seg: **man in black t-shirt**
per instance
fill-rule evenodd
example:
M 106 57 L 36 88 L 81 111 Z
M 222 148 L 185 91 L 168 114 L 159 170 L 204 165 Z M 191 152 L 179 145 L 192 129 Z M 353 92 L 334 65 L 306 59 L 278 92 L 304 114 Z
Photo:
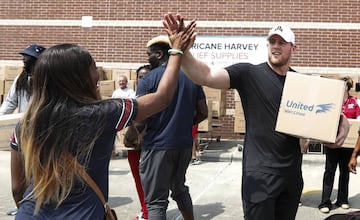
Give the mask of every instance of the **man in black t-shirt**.
M 198 84 L 219 89 L 226 89 L 233 88 L 237 90 L 241 98 L 246 122 L 246 132 L 243 152 L 242 195 L 244 214 L 246 220 L 258 220 L 262 219 L 273 220 L 284 220 L 295 219 L 303 186 L 303 182 L 301 169 L 302 157 L 298 138 L 275 131 L 276 120 L 286 75 L 288 71 L 293 71 L 290 67 L 290 61 L 296 50 L 295 36 L 291 29 L 283 25 L 277 25 L 270 30 L 267 38 L 268 42 L 268 61 L 258 65 L 254 65 L 247 63 L 240 63 L 212 72 L 206 64 L 194 58 L 188 50 L 183 54 L 182 69 L 188 77 Z M 179 25 L 176 20 L 181 18 L 180 14 L 177 18 L 171 14 L 166 14 L 164 20 L 165 29 L 170 33 Z M 333 147 L 339 147 L 345 139 L 349 126 L 345 118 L 341 123 L 337 140 Z

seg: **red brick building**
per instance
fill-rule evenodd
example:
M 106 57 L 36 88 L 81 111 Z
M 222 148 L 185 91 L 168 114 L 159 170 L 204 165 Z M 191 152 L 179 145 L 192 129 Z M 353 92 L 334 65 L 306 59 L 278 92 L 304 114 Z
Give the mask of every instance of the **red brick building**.
M 147 61 L 145 44 L 152 37 L 164 33 L 161 21 L 164 12 L 178 12 L 189 19 L 198 18 L 198 35 L 253 36 L 265 36 L 270 28 L 275 24 L 281 22 L 291 27 L 295 33 L 298 49 L 292 63 L 293 68 L 301 72 L 309 72 L 327 74 L 348 74 L 356 76 L 360 73 L 360 5 L 358 0 L 335 0 L 331 1 L 309 0 L 273 0 L 269 1 L 259 0 L 254 1 L 234 0 L 182 1 L 176 0 L 172 1 L 102 0 L 64 0 L 50 1 L 30 0 L 26 1 L 10 0 L 1 0 L 0 5 L 0 64 L 16 63 L 21 65 L 21 57 L 18 52 L 27 45 L 33 43 L 38 43 L 47 47 L 60 43 L 76 43 L 88 49 L 92 54 L 99 65 L 120 68 L 136 68 Z M 229 114 L 214 121 L 222 124 L 221 128 L 215 128 L 212 135 L 217 136 L 221 134 L 221 138 L 235 138 L 240 135 L 233 133 L 233 117 L 230 112 L 234 108 L 233 91 L 227 91 L 226 108 Z M 92 28 L 81 28 L 82 16 L 92 16 Z

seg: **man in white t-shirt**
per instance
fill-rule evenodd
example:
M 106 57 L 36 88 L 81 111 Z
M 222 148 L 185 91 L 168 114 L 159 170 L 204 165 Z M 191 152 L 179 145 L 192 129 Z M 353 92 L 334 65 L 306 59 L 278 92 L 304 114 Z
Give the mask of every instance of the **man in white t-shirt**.
M 117 80 L 116 82 L 118 83 L 119 87 L 119 88 L 114 91 L 112 95 L 112 98 L 135 98 L 135 94 L 136 94 L 134 90 L 128 87 L 128 80 L 126 76 L 124 75 L 120 75 Z M 115 157 L 119 157 L 120 155 L 120 151 L 117 150 L 115 145 L 114 144 L 113 155 Z
M 117 81 L 119 88 L 114 91 L 112 95 L 112 98 L 135 98 L 135 91 L 127 86 L 128 82 L 128 80 L 126 76 L 124 75 L 120 75 Z

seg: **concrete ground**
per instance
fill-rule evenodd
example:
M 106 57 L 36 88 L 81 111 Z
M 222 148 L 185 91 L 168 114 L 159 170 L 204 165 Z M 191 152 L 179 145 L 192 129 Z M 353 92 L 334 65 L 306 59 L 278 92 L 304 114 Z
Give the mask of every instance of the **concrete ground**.
M 202 162 L 198 165 L 190 165 L 187 174 L 187 184 L 190 188 L 191 193 L 194 205 L 195 219 L 203 220 L 214 219 L 243 219 L 242 203 L 241 198 L 241 182 L 242 152 L 238 151 L 238 146 L 242 144 L 242 141 L 233 141 L 221 140 L 220 142 L 212 141 L 201 156 Z M 360 175 L 351 175 L 349 188 L 349 201 L 352 208 L 349 210 L 343 210 L 339 208 L 333 210 L 328 214 L 320 213 L 317 207 L 320 202 L 322 182 L 322 178 L 325 161 L 325 156 L 321 154 L 304 154 L 303 166 L 304 188 L 301 200 L 303 204 L 298 210 L 296 220 L 311 220 L 324 219 L 332 214 L 346 212 L 360 209 Z M 140 205 L 138 201 L 134 183 L 126 157 L 125 151 L 120 158 L 112 159 L 110 166 L 110 196 L 109 203 L 115 209 L 120 220 L 129 220 L 135 217 L 140 211 Z M 10 158 L 10 151 L 0 151 L 0 170 L 2 181 L 0 181 L 0 220 L 14 219 L 14 216 L 7 216 L 6 212 L 15 206 L 11 196 L 10 169 L 9 170 Z M 181 220 L 182 218 L 175 203 L 170 199 L 170 201 L 167 213 L 167 219 L 172 220 Z M 338 172 L 336 176 L 332 198 L 336 199 L 337 188 Z

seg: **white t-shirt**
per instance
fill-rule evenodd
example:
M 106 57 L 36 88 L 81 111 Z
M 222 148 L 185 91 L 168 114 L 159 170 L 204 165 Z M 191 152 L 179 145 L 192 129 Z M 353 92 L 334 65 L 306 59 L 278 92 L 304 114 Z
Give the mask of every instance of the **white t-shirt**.
M 132 89 L 128 87 L 124 89 L 122 89 L 120 88 L 115 90 L 112 95 L 112 98 L 135 98 L 135 91 Z

